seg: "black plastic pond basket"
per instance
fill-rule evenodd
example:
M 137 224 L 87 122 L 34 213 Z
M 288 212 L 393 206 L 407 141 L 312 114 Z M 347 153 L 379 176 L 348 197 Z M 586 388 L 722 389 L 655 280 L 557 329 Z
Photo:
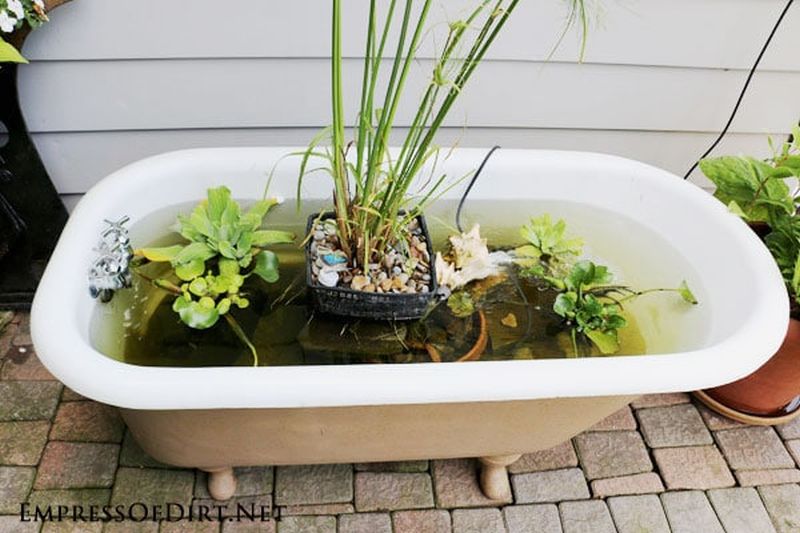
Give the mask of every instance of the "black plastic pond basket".
M 432 260 L 433 256 L 432 243 L 424 217 L 420 216 L 418 220 L 430 254 L 431 262 L 429 273 L 431 277 L 428 293 L 381 293 L 360 291 L 341 287 L 326 287 L 313 281 L 311 264 L 312 260 L 310 248 L 312 239 L 306 247 L 306 281 L 314 306 L 318 311 L 335 315 L 378 320 L 410 320 L 422 317 L 435 296 L 438 288 L 435 270 Z M 334 218 L 334 212 L 326 212 L 320 217 L 319 212 L 308 217 L 307 236 L 311 232 L 316 221 Z

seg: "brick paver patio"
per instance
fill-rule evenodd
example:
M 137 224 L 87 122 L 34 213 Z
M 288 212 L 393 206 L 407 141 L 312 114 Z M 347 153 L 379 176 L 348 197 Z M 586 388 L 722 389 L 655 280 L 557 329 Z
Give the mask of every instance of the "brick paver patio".
M 205 473 L 162 465 L 140 450 L 114 410 L 81 397 L 55 381 L 38 361 L 29 336 L 27 314 L 17 312 L 0 339 L 0 532 L 237 532 L 241 531 L 351 533 L 552 533 L 721 533 L 800 532 L 800 420 L 777 428 L 747 427 L 715 415 L 683 394 L 644 396 L 566 444 L 525 456 L 510 467 L 513 501 L 490 501 L 478 489 L 475 460 L 440 460 L 397 463 L 244 468 L 237 471 L 238 483 L 234 503 L 275 508 L 281 515 L 280 522 L 214 521 L 75 523 L 70 521 L 39 523 L 19 521 L 20 504 L 64 506 L 68 516 L 72 505 L 113 505 L 181 503 L 196 509 L 214 504 L 207 493 Z

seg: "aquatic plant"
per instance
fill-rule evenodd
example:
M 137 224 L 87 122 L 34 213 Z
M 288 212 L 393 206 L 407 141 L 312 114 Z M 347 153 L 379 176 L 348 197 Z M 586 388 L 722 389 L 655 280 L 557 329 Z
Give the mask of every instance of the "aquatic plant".
M 702 160 L 699 165 L 702 171 L 716 186 L 715 197 L 727 205 L 730 211 L 756 227 L 766 225 L 764 240 L 782 273 L 788 290 L 796 303 L 800 305 L 800 218 L 797 213 L 800 202 L 800 191 L 793 179 L 800 177 L 800 126 L 794 126 L 790 138 L 777 147 L 770 141 L 773 153 L 772 157 L 762 160 L 749 156 L 726 156 Z
M 574 357 L 580 355 L 578 337 L 582 336 L 597 347 L 600 352 L 605 355 L 616 353 L 620 349 L 618 331 L 628 324 L 622 314 L 623 303 L 643 295 L 658 292 L 676 292 L 686 303 L 695 304 L 699 303 L 684 280 L 677 288 L 660 288 L 637 291 L 626 286 L 613 284 L 613 275 L 607 267 L 588 260 L 574 261 L 582 254 L 583 243 L 581 239 L 566 236 L 566 224 L 562 219 L 555 222 L 546 214 L 521 227 L 520 235 L 528 242 L 515 250 L 515 261 L 521 268 L 521 274 L 539 279 L 558 292 L 552 310 L 563 319 L 570 334 Z
M 284 231 L 260 229 L 266 213 L 280 201 L 274 198 L 259 201 L 243 214 L 238 203 L 231 198 L 230 190 L 224 186 L 208 190 L 208 198 L 195 207 L 190 215 L 179 215 L 176 229 L 188 243 L 164 247 L 134 249 L 134 271 L 158 287 L 176 295 L 172 307 L 184 324 L 195 329 L 207 329 L 215 325 L 221 317 L 225 318 L 232 329 L 251 351 L 256 365 L 258 361 L 256 351 L 230 313 L 231 307 L 246 308 L 250 302 L 241 289 L 246 279 L 254 275 L 269 283 L 275 283 L 279 278 L 278 256 L 267 248 L 271 245 L 294 242 L 294 235 Z M 171 268 L 166 276 L 154 280 L 141 271 L 146 263 L 169 263 Z
M 334 207 L 340 247 L 353 265 L 365 272 L 371 262 L 379 263 L 387 251 L 405 240 L 404 229 L 433 201 L 460 180 L 435 171 L 440 152 L 435 143 L 436 135 L 452 107 L 518 3 L 518 0 L 480 0 L 465 18 L 449 23 L 447 34 L 438 54 L 434 59 L 429 81 L 419 101 L 409 129 L 395 155 L 389 153 L 389 141 L 410 69 L 426 29 L 426 21 L 433 0 L 406 0 L 400 9 L 396 0 L 388 2 L 383 23 L 378 21 L 378 2 L 371 0 L 369 9 L 359 108 L 352 142 L 346 139 L 342 86 L 341 0 L 333 0 L 331 85 L 332 107 L 332 124 L 313 139 L 303 155 L 298 183 L 298 202 L 304 175 L 321 169 L 332 177 L 334 188 Z M 389 34 L 398 29 L 395 52 L 390 62 L 390 74 L 381 100 L 378 81 Z M 583 0 L 569 0 L 570 7 L 567 28 L 581 20 L 584 39 L 586 14 Z M 416 192 L 411 192 L 412 184 L 425 165 L 430 163 L 434 167 Z M 323 168 L 309 168 L 310 158 L 323 158 Z M 322 147 L 327 139 L 331 145 Z

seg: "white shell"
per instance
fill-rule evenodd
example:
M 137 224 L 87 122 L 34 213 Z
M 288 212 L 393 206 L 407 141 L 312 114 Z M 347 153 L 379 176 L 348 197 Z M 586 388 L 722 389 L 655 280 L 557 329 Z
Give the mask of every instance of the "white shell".
M 335 287 L 338 283 L 339 278 L 339 274 L 334 270 L 325 268 L 326 269 L 322 269 L 318 277 L 318 280 L 320 284 L 326 287 Z

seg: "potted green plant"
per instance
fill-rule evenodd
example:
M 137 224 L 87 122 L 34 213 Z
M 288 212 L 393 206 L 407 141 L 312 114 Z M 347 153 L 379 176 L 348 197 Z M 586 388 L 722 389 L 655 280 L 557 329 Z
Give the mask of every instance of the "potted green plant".
M 457 182 L 444 175 L 432 175 L 412 194 L 412 185 L 426 164 L 435 164 L 440 151 L 434 143 L 436 134 L 451 108 L 517 4 L 519 0 L 483 0 L 462 20 L 450 23 L 443 47 L 434 61 L 430 81 L 419 102 L 412 123 L 397 153 L 390 152 L 389 140 L 408 76 L 422 38 L 427 31 L 426 20 L 433 0 L 424 0 L 420 6 L 411 1 L 389 3 L 382 24 L 378 19 L 378 1 L 370 1 L 359 108 L 352 143 L 346 139 L 342 87 L 341 0 L 333 0 L 332 63 L 332 125 L 315 138 L 303 155 L 298 186 L 298 202 L 302 181 L 312 157 L 324 158 L 326 171 L 333 178 L 333 210 L 312 216 L 308 224 L 307 258 L 308 264 L 307 281 L 317 308 L 325 312 L 360 317 L 408 319 L 421 317 L 438 287 L 432 260 L 434 253 L 422 213 L 429 204 Z M 396 29 L 398 33 L 388 81 L 379 91 L 381 65 L 390 35 Z M 322 143 L 327 139 L 331 143 L 323 150 Z
M 765 424 L 779 423 L 800 414 L 800 217 L 798 213 L 800 194 L 795 181 L 800 175 L 800 127 L 795 126 L 789 139 L 777 147 L 770 141 L 773 155 L 765 161 L 749 156 L 727 156 L 700 161 L 700 169 L 716 186 L 715 196 L 751 226 L 768 247 L 783 275 L 791 303 L 791 319 L 784 343 L 772 358 L 755 372 L 737 381 L 697 393 L 699 398 L 713 408 L 732 418 L 748 423 Z

